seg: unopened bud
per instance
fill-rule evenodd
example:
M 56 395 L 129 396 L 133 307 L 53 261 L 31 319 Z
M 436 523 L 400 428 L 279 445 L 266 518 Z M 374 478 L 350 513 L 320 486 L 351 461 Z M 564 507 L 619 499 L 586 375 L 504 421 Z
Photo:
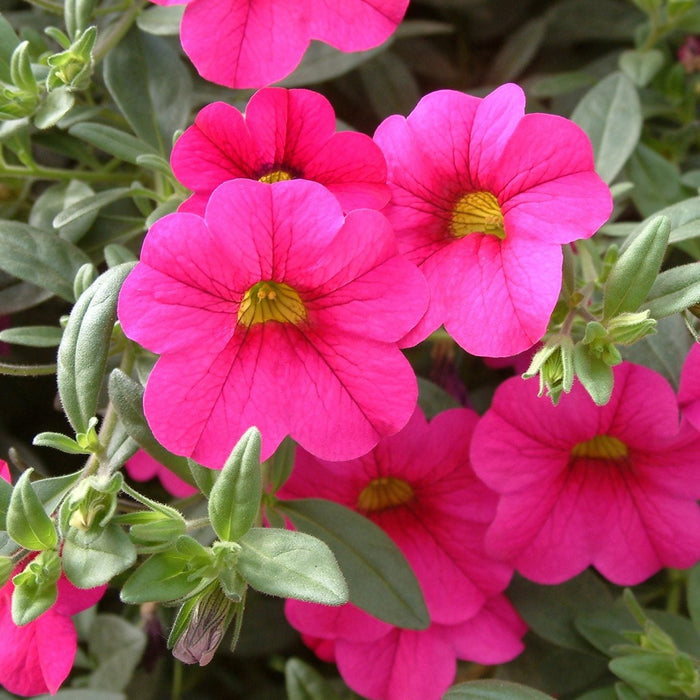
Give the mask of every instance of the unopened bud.
M 612 318 L 607 324 L 607 328 L 610 339 L 615 343 L 626 345 L 630 345 L 636 342 L 645 336 L 656 333 L 656 320 L 650 317 L 650 312 L 648 309 L 642 312 L 629 312 L 620 314 Z

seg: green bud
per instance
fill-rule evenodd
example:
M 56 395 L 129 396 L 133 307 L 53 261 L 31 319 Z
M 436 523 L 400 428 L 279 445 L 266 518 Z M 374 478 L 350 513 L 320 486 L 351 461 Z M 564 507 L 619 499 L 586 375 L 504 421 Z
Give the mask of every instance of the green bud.
M 123 483 L 123 476 L 118 472 L 109 477 L 95 475 L 84 479 L 64 502 L 61 508 L 60 520 L 62 532 L 66 533 L 71 527 L 84 532 L 97 532 L 105 527 L 113 517 L 117 506 L 117 497 Z
M 553 404 L 557 404 L 562 392 L 568 392 L 572 389 L 574 375 L 573 366 L 573 342 L 569 336 L 557 335 L 549 339 L 543 348 L 536 352 L 527 371 L 522 376 L 527 379 L 539 374 L 539 397 L 546 391 Z
M 38 94 L 9 86 L 5 86 L 0 89 L 0 119 L 7 120 L 14 120 L 33 115 L 40 103 L 40 98 Z
M 94 26 L 89 28 L 66 50 L 48 57 L 46 61 L 50 68 L 46 81 L 46 87 L 49 92 L 66 85 L 74 90 L 83 90 L 89 86 L 94 66 L 92 54 L 96 38 L 96 29 Z
M 585 345 L 590 356 L 602 361 L 609 366 L 613 366 L 622 362 L 622 358 L 614 343 L 611 339 L 605 327 L 600 323 L 596 321 L 592 321 L 587 324 L 585 334 L 582 342 Z
M 613 342 L 625 345 L 631 345 L 647 335 L 655 334 L 657 323 L 655 319 L 649 317 L 651 312 L 648 309 L 642 312 L 631 313 L 629 312 L 620 314 L 614 317 L 608 322 L 607 326 L 609 337 Z
M 656 651 L 674 656 L 679 652 L 673 638 L 651 620 L 647 620 L 644 631 L 639 640 L 639 645 L 644 649 Z
M 187 601 L 180 610 L 172 631 L 180 632 L 176 639 L 170 638 L 169 643 L 173 650 L 173 655 L 183 663 L 192 664 L 197 663 L 201 666 L 207 665 L 212 659 L 234 615 L 238 610 L 238 605 L 233 603 L 223 592 L 218 582 L 214 583 L 201 593 L 192 601 Z M 182 615 L 186 620 L 180 619 Z
M 73 282 L 73 293 L 76 301 L 83 293 L 97 278 L 99 274 L 96 267 L 91 263 L 84 263 L 78 270 Z
M 27 624 L 41 615 L 55 603 L 57 596 L 57 582 L 61 573 L 60 558 L 54 550 L 40 552 L 23 570 L 12 578 L 14 589 L 12 597 L 11 610 L 13 623 L 19 626 Z
M 10 65 L 10 72 L 12 81 L 16 87 L 25 92 L 31 94 L 38 95 L 39 91 L 39 87 L 33 75 L 29 53 L 29 41 L 23 41 L 16 47 L 11 56 Z

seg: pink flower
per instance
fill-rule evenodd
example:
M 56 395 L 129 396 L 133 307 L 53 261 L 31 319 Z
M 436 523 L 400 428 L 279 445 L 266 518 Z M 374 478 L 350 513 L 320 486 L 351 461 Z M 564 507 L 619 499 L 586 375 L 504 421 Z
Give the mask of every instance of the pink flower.
M 144 400 L 145 414 L 158 441 L 175 453 L 187 455 L 208 466 L 219 469 L 236 441 L 251 424 L 262 431 L 263 458 L 269 457 L 287 433 L 312 453 L 328 459 L 348 459 L 369 451 L 383 436 L 400 431 L 412 414 L 418 393 L 414 372 L 396 343 L 417 321 L 427 306 L 427 291 L 419 271 L 399 255 L 390 225 L 379 212 L 366 209 L 352 211 L 344 218 L 336 198 L 318 183 L 296 180 L 270 185 L 238 178 L 220 185 L 211 196 L 205 217 L 177 212 L 157 221 L 145 238 L 141 260 L 124 284 L 119 301 L 119 317 L 127 335 L 161 356 L 148 379 Z
M 331 3 L 323 0 L 188 0 L 152 0 L 160 5 L 187 4 L 181 26 L 181 40 L 183 48 L 203 78 L 233 88 L 258 88 L 280 80 L 296 69 L 311 39 L 319 40 L 345 52 L 365 50 L 379 45 L 392 34 L 404 16 L 409 0 L 336 0 Z
M 175 176 L 195 194 L 179 209 L 203 215 L 207 199 L 215 188 L 224 181 L 241 177 L 272 183 L 298 178 L 320 182 L 336 195 L 345 211 L 363 207 L 380 209 L 388 202 L 390 194 L 386 181 L 386 165 L 380 149 L 368 136 L 355 132 L 335 132 L 336 121 L 332 105 L 321 94 L 301 89 L 268 88 L 259 91 L 251 98 L 244 116 L 232 106 L 219 102 L 207 106 L 199 112 L 193 126 L 186 130 L 173 149 L 171 161 Z
M 158 477 L 164 487 L 169 493 L 178 498 L 183 498 L 198 492 L 197 489 L 181 479 L 166 467 L 160 463 L 143 450 L 139 450 L 133 457 L 126 462 L 125 467 L 127 472 L 131 478 L 137 481 L 147 481 L 153 478 Z
M 492 404 L 475 430 L 470 453 L 475 472 L 500 495 L 497 514 L 486 536 L 487 550 L 514 566 L 521 574 L 539 583 L 554 584 L 571 578 L 590 565 L 615 584 L 635 585 L 664 567 L 684 568 L 694 565 L 700 556 L 700 471 L 698 467 L 700 435 L 686 425 L 679 430 L 678 405 L 673 391 L 665 379 L 646 367 L 625 363 L 614 367 L 615 385 L 609 404 L 598 408 L 578 382 L 554 407 L 549 400 L 537 397 L 538 384 L 516 378 L 507 379 L 497 390 Z
M 322 659 L 335 660 L 342 676 L 353 689 L 367 697 L 394 700 L 427 700 L 441 697 L 454 678 L 457 657 L 490 664 L 510 660 L 522 650 L 523 623 L 501 594 L 511 578 L 511 569 L 486 555 L 483 538 L 495 511 L 495 495 L 476 478 L 468 462 L 469 443 L 478 416 L 469 409 L 453 409 L 438 415 L 429 423 L 418 409 L 402 432 L 382 440 L 370 454 L 348 462 L 324 462 L 300 450 L 293 473 L 278 495 L 282 498 L 315 497 L 331 499 L 366 515 L 391 535 L 411 565 L 421 585 L 431 619 L 430 628 L 421 631 L 405 630 L 381 621 L 350 604 L 336 608 L 289 600 L 286 604 L 287 618 Z
M 691 348 L 685 361 L 681 374 L 678 398 L 682 413 L 682 415 L 696 430 L 700 431 L 700 344 L 695 343 Z
M 96 604 L 106 590 L 106 586 L 89 589 L 79 589 L 72 585 L 62 573 L 58 583 L 58 596 L 54 605 L 32 622 L 20 627 L 15 625 L 11 616 L 11 600 L 14 587 L 11 578 L 0 590 L 0 684 L 10 692 L 24 696 L 31 696 L 48 692 L 55 694 L 72 669 L 77 647 L 77 637 L 71 616 Z M 9 482 L 9 470 L 7 464 L 0 459 L 0 476 Z M 27 560 L 13 571 L 13 577 L 25 568 Z
M 547 114 L 524 114 L 525 95 L 517 85 L 506 84 L 482 99 L 446 89 L 426 95 L 407 118 L 394 114 L 380 125 L 374 137 L 386 155 L 392 198 L 386 212 L 397 233 L 400 250 L 423 270 L 432 293 L 429 310 L 415 329 L 401 342 L 406 345 L 418 343 L 443 324 L 456 341 L 471 354 L 486 356 L 514 356 L 538 341 L 544 334 L 561 287 L 562 244 L 592 235 L 611 213 L 612 201 L 608 188 L 595 173 L 591 144 L 581 128 L 561 117 Z

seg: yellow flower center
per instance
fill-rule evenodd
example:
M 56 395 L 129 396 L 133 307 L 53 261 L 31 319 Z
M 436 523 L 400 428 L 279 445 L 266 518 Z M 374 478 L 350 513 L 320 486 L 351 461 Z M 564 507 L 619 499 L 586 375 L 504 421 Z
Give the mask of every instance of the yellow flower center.
M 284 283 L 268 281 L 261 281 L 250 288 L 244 295 L 238 310 L 238 322 L 245 327 L 250 327 L 257 324 L 273 321 L 297 325 L 306 320 L 307 316 L 306 309 L 298 293 L 291 287 Z
M 624 460 L 628 455 L 628 448 L 622 441 L 615 437 L 603 434 L 604 435 L 597 435 L 591 439 L 577 444 L 571 449 L 571 456 L 574 458 L 591 458 L 613 460 Z
M 451 235 L 456 238 L 462 238 L 473 233 L 480 233 L 493 235 L 500 239 L 504 239 L 506 234 L 504 228 L 503 214 L 495 196 L 489 192 L 482 191 L 468 193 L 459 198 L 454 206 L 449 227 Z
M 405 504 L 412 500 L 414 496 L 414 491 L 408 482 L 394 477 L 379 477 L 371 481 L 360 493 L 357 500 L 357 509 L 367 512 L 376 512 Z
M 258 181 L 270 184 L 272 183 L 291 180 L 293 177 L 289 172 L 279 169 L 281 170 L 274 170 L 260 177 Z

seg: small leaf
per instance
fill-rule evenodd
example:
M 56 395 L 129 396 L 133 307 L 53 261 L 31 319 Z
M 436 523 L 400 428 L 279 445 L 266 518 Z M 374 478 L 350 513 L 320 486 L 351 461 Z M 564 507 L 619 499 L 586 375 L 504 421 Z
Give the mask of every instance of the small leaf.
M 52 549 L 58 544 L 58 537 L 55 527 L 51 519 L 46 513 L 39 497 L 32 487 L 29 478 L 33 470 L 28 468 L 20 477 L 14 487 L 6 518 L 7 531 L 10 537 L 21 546 L 28 550 L 37 551 Z
M 331 551 L 321 540 L 301 532 L 274 529 L 252 528 L 238 541 L 241 547 L 238 569 L 241 576 L 256 590 L 272 595 L 331 605 L 340 605 L 348 601 L 347 585 Z
M 53 232 L 49 232 L 18 222 L 0 221 L 0 268 L 14 276 L 38 286 L 73 303 L 73 280 L 79 268 L 90 261 L 86 254 L 70 242 L 61 238 Z
M 664 216 L 651 219 L 641 232 L 633 238 L 612 268 L 606 282 L 604 290 L 604 318 L 609 319 L 621 313 L 636 311 L 644 302 L 656 279 L 664 256 L 670 235 L 670 221 Z
M 141 30 L 150 34 L 165 36 L 175 36 L 179 35 L 180 25 L 184 10 L 184 5 L 174 5 L 172 6 L 153 6 L 139 13 L 137 17 L 137 25 Z
M 657 319 L 679 313 L 692 306 L 700 303 L 700 261 L 672 268 L 661 273 L 656 279 L 642 307 L 650 310 L 650 315 Z
M 132 188 L 125 187 L 121 187 L 103 191 L 97 194 L 90 195 L 67 207 L 57 214 L 53 221 L 54 228 L 62 228 L 88 215 L 96 215 L 100 209 L 107 205 L 124 198 L 131 196 L 133 192 Z
M 127 569 L 136 561 L 136 550 L 128 535 L 115 523 L 111 522 L 96 535 L 70 527 L 65 536 L 61 557 L 64 571 L 71 583 L 80 588 L 91 588 L 106 584 L 113 578 Z
M 551 696 L 529 687 L 513 682 L 498 680 L 479 680 L 459 684 L 452 687 L 444 694 L 442 700 L 553 700 Z
M 110 375 L 108 385 L 109 395 L 116 412 L 128 433 L 148 454 L 175 474 L 181 479 L 192 485 L 196 485 L 191 473 L 187 459 L 173 454 L 166 450 L 155 438 L 146 421 L 143 411 L 143 388 L 140 383 L 132 379 L 119 369 L 114 369 Z
M 631 199 L 644 218 L 658 214 L 659 210 L 683 199 L 684 194 L 680 181 L 680 172 L 677 166 L 643 143 L 639 143 L 625 166 L 625 177 L 636 185 L 631 194 Z
M 646 50 L 647 51 L 633 50 L 623 51 L 619 59 L 619 64 L 621 69 L 634 83 L 637 87 L 645 87 L 661 69 L 664 63 L 664 55 L 660 50 L 656 49 Z
M 620 71 L 611 74 L 594 86 L 581 100 L 572 114 L 570 118 L 585 130 L 593 145 L 597 172 L 608 184 L 614 179 L 633 152 L 640 138 L 642 125 L 642 115 L 641 106 L 637 91 L 631 81 Z
M 280 500 L 275 508 L 287 516 L 297 530 L 307 533 L 324 541 L 334 554 L 348 583 L 351 602 L 375 616 L 391 624 L 410 629 L 425 629 L 430 622 L 420 586 L 412 570 L 400 550 L 389 536 L 370 520 L 351 510 L 334 502 L 318 499 Z
M 64 410 L 76 433 L 86 433 L 90 418 L 96 415 L 98 401 L 107 360 L 108 351 L 116 317 L 117 299 L 122 283 L 133 267 L 131 262 L 110 269 L 100 276 L 79 298 L 72 310 L 58 350 L 57 376 L 59 393 Z
M 93 122 L 81 122 L 69 128 L 70 134 L 100 149 L 108 154 L 130 163 L 136 164 L 138 158 L 148 153 L 157 154 L 156 150 L 149 144 L 133 135 L 116 128 Z
M 47 94 L 44 100 L 34 115 L 34 124 L 39 129 L 47 129 L 55 125 L 60 119 L 64 117 L 73 106 L 75 102 L 75 96 L 69 87 L 62 87 L 53 90 Z
M 0 331 L 0 342 L 22 345 L 30 347 L 58 347 L 63 333 L 62 328 L 50 326 L 27 326 L 10 328 Z
M 43 432 L 36 435 L 31 443 L 37 446 L 48 447 L 70 454 L 91 454 L 91 450 L 83 448 L 80 444 L 73 439 L 63 434 L 55 432 Z
M 652 694 L 675 698 L 679 696 L 679 688 L 675 676 L 677 672 L 674 658 L 667 654 L 640 651 L 639 653 L 612 659 L 609 664 L 610 670 L 620 678 L 635 687 Z
M 262 481 L 260 465 L 261 435 L 257 428 L 251 427 L 243 435 L 224 464 L 221 473 L 212 488 L 209 499 L 209 516 L 212 527 L 222 541 L 236 541 L 252 527 L 259 513 L 262 488 Z
M 575 345 L 573 357 L 575 374 L 591 397 L 598 406 L 604 406 L 609 400 L 613 390 L 614 380 L 612 368 L 602 360 L 589 352 L 589 347 L 580 342 Z
M 282 441 L 273 455 L 263 464 L 268 471 L 272 494 L 277 492 L 286 481 L 291 473 L 294 465 L 296 450 L 296 444 L 288 435 Z
M 340 696 L 336 694 L 329 683 L 311 666 L 297 658 L 289 658 L 286 663 L 284 668 L 286 689 L 288 700 L 340 700 Z

